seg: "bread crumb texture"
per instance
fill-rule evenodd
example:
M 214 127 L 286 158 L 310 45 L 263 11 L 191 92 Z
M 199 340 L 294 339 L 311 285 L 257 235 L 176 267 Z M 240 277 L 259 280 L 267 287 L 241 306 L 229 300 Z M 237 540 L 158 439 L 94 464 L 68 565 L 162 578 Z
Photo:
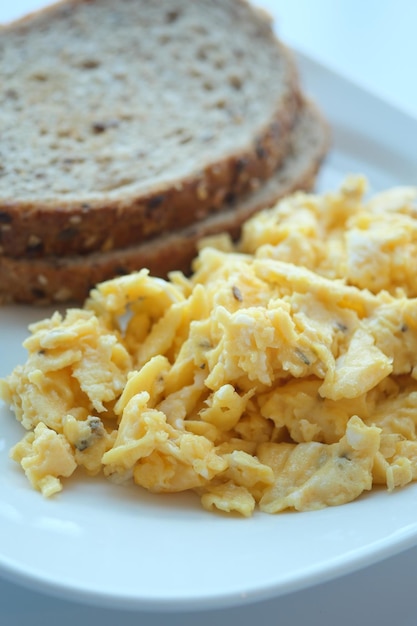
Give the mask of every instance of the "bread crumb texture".
M 275 42 L 269 22 L 243 1 L 231 0 L 191 2 L 187 0 L 159 0 L 155 2 L 132 0 L 96 0 L 92 2 L 69 1 L 1 30 L 0 53 L 1 110 L 0 199 L 19 200 L 93 199 L 102 194 L 120 193 L 120 189 L 142 189 L 183 178 L 232 152 L 247 149 L 267 122 L 273 119 L 289 80 L 287 63 Z

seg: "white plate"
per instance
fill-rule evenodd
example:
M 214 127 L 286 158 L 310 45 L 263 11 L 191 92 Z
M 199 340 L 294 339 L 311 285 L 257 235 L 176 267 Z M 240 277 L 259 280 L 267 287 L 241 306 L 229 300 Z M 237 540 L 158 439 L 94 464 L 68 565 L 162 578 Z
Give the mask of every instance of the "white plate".
M 328 580 L 375 562 L 417 543 L 417 484 L 391 494 L 382 490 L 369 494 L 350 504 L 311 513 L 284 513 L 274 516 L 258 513 L 250 520 L 210 514 L 201 510 L 197 498 L 191 495 L 153 496 L 135 487 L 118 487 L 96 479 L 69 481 L 63 493 L 49 502 L 32 490 L 20 470 L 8 457 L 8 449 L 22 436 L 21 428 L 3 405 L 0 409 L 0 573 L 11 580 L 67 598 L 107 606 L 153 610 L 184 610 L 223 607 L 274 597 Z M 335 188 L 348 172 L 363 172 L 368 176 L 374 191 L 398 184 L 409 184 L 417 181 L 417 159 L 414 139 L 417 135 L 417 123 L 300 54 L 299 65 L 307 89 L 320 104 L 334 127 L 334 146 L 319 179 L 319 189 Z M 29 321 L 45 316 L 49 311 L 19 307 L 0 308 L 0 377 L 26 358 L 21 345 Z

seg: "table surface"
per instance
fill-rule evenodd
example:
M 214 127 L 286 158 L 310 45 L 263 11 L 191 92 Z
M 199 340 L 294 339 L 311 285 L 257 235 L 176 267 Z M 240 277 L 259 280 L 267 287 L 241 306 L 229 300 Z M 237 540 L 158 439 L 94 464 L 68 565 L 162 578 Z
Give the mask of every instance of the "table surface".
M 58 624 L 84 626 L 95 622 L 103 626 L 140 624 L 144 626 L 160 626 L 164 624 L 187 626 L 198 622 L 199 626 L 215 625 L 244 626 L 255 623 L 261 626 L 279 622 L 280 625 L 343 626 L 354 623 L 405 626 L 414 626 L 417 622 L 417 606 L 414 602 L 414 578 L 417 565 L 417 547 L 355 573 L 318 586 L 263 603 L 223 610 L 200 613 L 174 614 L 141 613 L 111 610 L 72 603 L 30 591 L 0 579 L 0 623 L 9 626 L 20 626 L 30 621 L 31 626 Z M 414 78 L 414 62 L 417 58 L 417 38 L 414 33 L 417 20 L 417 4 L 407 0 L 314 0 L 292 0 L 258 0 L 274 17 L 279 35 L 285 42 L 355 82 L 378 96 L 417 118 L 417 82 Z M 7 21 L 46 4 L 41 0 L 1 0 L 0 5 L 0 22 Z

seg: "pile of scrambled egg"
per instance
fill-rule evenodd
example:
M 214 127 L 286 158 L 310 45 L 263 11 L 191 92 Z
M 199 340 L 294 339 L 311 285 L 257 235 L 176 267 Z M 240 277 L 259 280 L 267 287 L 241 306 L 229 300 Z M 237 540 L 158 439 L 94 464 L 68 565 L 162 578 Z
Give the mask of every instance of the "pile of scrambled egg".
M 353 176 L 346 179 L 338 192 L 319 195 L 296 193 L 248 221 L 237 244 L 224 235 L 204 242 L 189 278 L 176 271 L 166 280 L 149 276 L 146 270 L 99 284 L 83 306 L 33 324 L 25 344 L 28 360 L 1 382 L 1 395 L 28 433 L 11 451 L 33 486 L 48 497 L 62 489 L 62 478 L 71 476 L 79 465 L 90 474 L 102 473 L 115 482 L 132 481 L 153 492 L 197 491 L 204 509 L 251 515 L 256 507 L 271 514 L 288 509 L 303 511 L 347 503 L 375 485 L 385 485 L 390 491 L 417 479 L 417 188 L 395 188 L 366 200 L 366 180 Z

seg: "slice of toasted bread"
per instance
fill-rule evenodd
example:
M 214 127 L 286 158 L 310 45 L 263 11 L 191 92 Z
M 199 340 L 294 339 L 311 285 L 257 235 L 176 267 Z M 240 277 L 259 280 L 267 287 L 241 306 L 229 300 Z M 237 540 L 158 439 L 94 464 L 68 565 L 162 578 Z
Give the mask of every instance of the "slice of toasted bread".
M 48 257 L 30 260 L 0 257 L 0 298 L 5 302 L 9 301 L 45 304 L 52 302 L 82 301 L 95 284 L 109 278 L 145 267 L 149 268 L 153 275 L 164 276 L 171 270 L 178 269 L 188 272 L 199 241 L 203 237 L 228 231 L 234 238 L 238 237 L 242 223 L 257 211 L 274 204 L 278 199 L 298 189 L 308 190 L 313 186 L 317 172 L 329 145 L 329 128 L 313 104 L 309 103 L 304 105 L 292 134 L 291 146 L 284 163 L 271 178 L 258 189 L 224 210 L 197 223 L 170 234 L 166 234 L 155 240 L 120 250 L 67 257 Z
M 67 0 L 1 29 L 0 98 L 0 253 L 11 257 L 79 254 L 128 246 L 178 228 L 183 228 L 221 209 L 226 201 L 246 194 L 274 172 L 287 153 L 290 133 L 300 106 L 298 79 L 291 53 L 275 38 L 268 18 L 243 0 Z

